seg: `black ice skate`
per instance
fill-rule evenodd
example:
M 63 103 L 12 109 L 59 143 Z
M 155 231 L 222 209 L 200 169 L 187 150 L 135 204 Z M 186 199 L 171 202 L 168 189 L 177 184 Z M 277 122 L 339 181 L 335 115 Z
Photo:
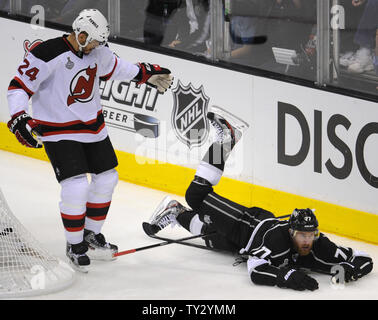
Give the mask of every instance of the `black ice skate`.
M 226 145 L 230 145 L 230 149 L 232 149 L 236 143 L 240 140 L 244 131 L 248 129 L 249 125 L 244 121 L 227 111 L 217 106 L 210 106 L 208 114 L 207 112 L 207 117 L 212 125 L 216 131 L 216 141 L 222 144 Z
M 156 209 L 152 215 L 149 223 L 145 222 L 143 224 L 143 228 L 147 235 L 153 235 L 155 234 L 169 225 L 173 227 L 178 224 L 179 224 L 176 219 L 178 215 L 187 209 L 177 201 L 172 199 L 168 196 L 163 199 L 163 200 Z
M 90 264 L 90 260 L 86 253 L 88 251 L 88 247 L 85 241 L 82 242 L 78 244 L 71 244 L 67 242 L 66 249 L 66 254 L 69 259 L 71 264 L 75 270 L 86 273 L 88 272 L 88 267 Z
M 105 260 L 103 261 L 115 260 L 114 254 L 118 252 L 118 248 L 116 245 L 106 242 L 104 235 L 100 233 L 96 234 L 92 231 L 84 229 L 84 240 L 88 246 L 88 256 L 93 260 Z

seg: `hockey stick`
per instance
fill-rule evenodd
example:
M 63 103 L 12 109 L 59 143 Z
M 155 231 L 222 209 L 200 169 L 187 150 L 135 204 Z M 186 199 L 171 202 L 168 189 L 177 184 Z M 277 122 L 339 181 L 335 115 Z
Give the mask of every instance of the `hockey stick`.
M 215 231 L 206 234 L 202 234 L 183 238 L 179 239 L 171 239 L 160 237 L 146 233 L 148 235 L 153 238 L 160 240 L 163 240 L 163 242 L 155 244 L 137 248 L 127 250 L 119 252 L 114 254 L 113 257 L 116 257 L 124 255 L 131 254 L 136 252 L 163 246 L 174 243 L 180 244 L 193 247 L 209 250 L 216 251 L 218 250 L 210 247 L 189 243 L 183 242 L 185 241 L 209 236 L 214 234 L 216 233 Z M 277 219 L 281 219 L 286 218 L 290 216 L 290 215 L 291 214 L 283 216 L 277 217 Z
M 192 243 L 182 242 L 178 239 L 179 240 L 174 240 L 169 238 L 165 238 L 160 236 L 157 236 L 156 233 L 160 229 L 155 229 L 155 227 L 147 222 L 143 222 L 142 225 L 144 232 L 150 237 L 158 240 L 167 241 L 173 241 L 180 244 L 184 245 L 198 248 L 203 249 L 210 250 L 212 249 L 206 246 Z M 214 231 L 203 235 L 203 237 L 208 236 L 217 233 Z
M 154 235 L 149 235 L 150 237 L 158 240 L 167 241 L 174 241 L 171 243 L 175 243 L 191 247 L 193 247 L 207 250 L 214 251 L 220 251 L 220 250 L 210 247 L 204 246 L 206 245 L 201 245 L 187 242 L 183 242 L 183 239 L 179 239 L 175 240 L 158 236 Z M 204 234 L 203 233 L 202 238 L 215 234 L 217 232 L 210 232 L 212 233 Z M 201 238 L 200 235 L 199 238 Z M 188 240 L 190 239 L 185 239 Z
M 175 240 L 173 239 L 168 239 L 163 242 L 151 245 L 123 251 L 114 254 L 113 257 L 116 257 L 133 253 L 140 251 L 149 249 L 157 247 L 163 246 L 174 243 L 178 243 L 182 244 L 184 243 L 183 241 L 199 238 L 201 238 L 210 235 L 214 233 L 211 233 L 207 234 L 202 234 L 183 238 Z

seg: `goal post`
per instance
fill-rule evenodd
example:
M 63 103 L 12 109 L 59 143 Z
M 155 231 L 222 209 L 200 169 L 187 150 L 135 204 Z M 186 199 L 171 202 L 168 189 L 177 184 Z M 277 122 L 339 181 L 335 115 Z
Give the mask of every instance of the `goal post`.
M 9 207 L 0 188 L 0 299 L 5 298 L 15 298 L 29 296 L 46 294 L 62 290 L 68 287 L 74 282 L 75 276 L 75 271 L 66 263 L 50 254 L 33 236 L 20 222 L 13 214 Z

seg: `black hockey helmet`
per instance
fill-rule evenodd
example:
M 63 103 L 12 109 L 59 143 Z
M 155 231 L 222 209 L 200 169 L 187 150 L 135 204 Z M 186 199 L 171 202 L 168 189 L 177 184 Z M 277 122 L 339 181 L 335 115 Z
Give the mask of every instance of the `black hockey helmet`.
M 289 226 L 291 230 L 296 231 L 316 231 L 317 234 L 318 232 L 318 225 L 319 225 L 316 217 L 312 210 L 308 208 L 304 209 L 294 209 L 294 210 L 289 219 Z

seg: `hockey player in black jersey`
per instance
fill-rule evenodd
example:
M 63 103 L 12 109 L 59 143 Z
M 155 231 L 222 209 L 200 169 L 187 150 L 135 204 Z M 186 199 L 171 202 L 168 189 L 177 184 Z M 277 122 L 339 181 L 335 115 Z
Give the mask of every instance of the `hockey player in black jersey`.
M 197 169 L 194 179 L 186 191 L 186 200 L 191 209 L 186 208 L 177 201 L 166 197 L 157 208 L 151 218 L 149 224 L 144 224 L 145 231 L 150 234 L 154 234 L 169 225 L 178 224 L 194 234 L 215 233 L 205 238 L 206 246 L 239 254 L 247 261 L 248 272 L 253 284 L 275 286 L 297 290 L 318 290 L 318 284 L 315 279 L 308 275 L 308 271 L 330 274 L 336 269 L 339 274 L 332 276 L 334 281 L 348 282 L 357 280 L 371 271 L 374 263 L 368 254 L 349 248 L 339 246 L 334 243 L 318 230 L 318 221 L 312 209 L 294 209 L 288 221 L 278 219 L 270 212 L 258 207 L 246 207 L 231 201 L 213 192 L 213 186 L 217 184 L 221 178 L 226 160 L 232 149 L 241 137 L 243 126 L 239 126 L 233 117 L 220 109 L 208 113 L 208 118 L 217 131 L 218 139 L 211 146 Z

